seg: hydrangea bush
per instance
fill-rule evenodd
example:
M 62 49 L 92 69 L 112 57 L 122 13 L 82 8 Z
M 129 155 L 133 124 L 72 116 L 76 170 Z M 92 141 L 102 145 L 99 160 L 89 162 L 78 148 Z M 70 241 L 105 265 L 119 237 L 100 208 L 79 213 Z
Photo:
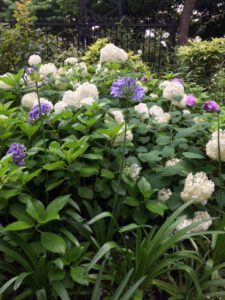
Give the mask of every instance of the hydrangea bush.
M 216 220 L 224 205 L 221 181 L 225 170 L 221 163 L 224 159 L 224 132 L 217 130 L 215 123 L 220 116 L 219 105 L 188 85 L 171 73 L 163 78 L 155 78 L 137 56 L 133 59 L 123 50 L 109 43 L 99 51 L 98 61 L 87 64 L 76 57 L 69 57 L 59 69 L 52 63 L 45 63 L 36 55 L 32 55 L 28 61 L 30 66 L 17 74 L 5 74 L 0 77 L 1 100 L 0 109 L 1 166 L 0 171 L 0 191 L 1 235 L 0 250 L 3 254 L 2 259 L 1 293 L 7 296 L 16 295 L 46 299 L 69 299 L 79 295 L 80 299 L 89 299 L 98 293 L 106 299 L 119 299 L 123 292 L 125 300 L 135 295 L 141 299 L 147 299 L 160 290 L 170 295 L 189 295 L 190 299 L 211 292 L 206 283 L 209 277 L 203 277 L 201 285 L 192 277 L 184 277 L 184 283 L 179 286 L 179 276 L 171 271 L 169 280 L 166 274 L 177 267 L 178 260 L 183 259 L 182 268 L 189 270 L 191 261 L 196 259 L 196 270 L 203 267 L 197 264 L 200 259 L 192 252 L 193 248 L 187 243 L 179 246 L 171 261 L 163 261 L 177 243 L 189 237 L 216 227 Z M 163 225 L 159 232 L 144 236 L 150 227 Z M 217 281 L 213 288 L 223 292 Z M 200 245 L 207 250 L 209 240 Z M 136 249 L 132 230 L 136 230 Z M 217 278 L 221 277 L 220 266 L 217 271 Z M 185 246 L 188 252 L 179 252 Z M 176 284 L 172 287 L 171 277 Z M 13 260 L 18 268 L 11 265 Z M 221 165 L 218 173 L 218 160 Z

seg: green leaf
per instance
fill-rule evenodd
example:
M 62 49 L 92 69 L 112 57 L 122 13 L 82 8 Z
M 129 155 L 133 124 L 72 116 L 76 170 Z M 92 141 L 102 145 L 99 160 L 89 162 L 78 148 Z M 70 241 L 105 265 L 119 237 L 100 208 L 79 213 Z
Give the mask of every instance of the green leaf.
M 43 169 L 50 171 L 56 170 L 58 169 L 62 169 L 60 168 L 64 167 L 65 163 L 64 161 L 58 161 L 53 163 L 47 164 L 46 163 L 43 167 Z
M 54 281 L 56 282 L 52 282 L 51 284 L 53 288 L 57 294 L 61 299 L 62 300 L 70 300 L 70 298 L 67 292 L 67 291 L 63 285 L 60 281 Z
M 18 221 L 14 222 L 6 226 L 5 229 L 7 231 L 17 231 L 24 230 L 30 228 L 34 226 L 34 224 L 25 222 L 26 221 Z
M 156 150 L 152 150 L 154 151 L 151 151 L 147 153 L 139 153 L 138 155 L 139 159 L 143 162 L 146 162 L 150 164 L 153 163 L 159 162 L 162 158 L 160 156 L 160 151 Z
M 5 291 L 17 280 L 18 276 L 17 276 L 15 277 L 14 277 L 10 279 L 3 285 L 2 286 L 0 289 L 0 299 L 2 299 L 2 295 L 3 297 Z
M 38 200 L 34 199 L 35 200 L 28 200 L 27 203 L 27 207 L 26 211 L 37 221 L 40 222 L 43 218 L 45 215 L 45 208 L 42 202 Z
M 190 128 L 179 129 L 179 132 L 176 134 L 175 139 L 184 138 L 190 136 L 197 131 L 196 130 L 196 129 L 192 127 L 188 127 Z
M 71 200 L 70 195 L 63 195 L 65 196 L 60 196 L 55 199 L 47 206 L 46 213 L 51 212 L 53 211 L 58 212 Z
M 114 179 L 115 175 L 112 171 L 106 169 L 102 169 L 101 172 L 101 177 L 109 178 L 110 179 Z
M 39 124 L 37 125 L 32 125 L 28 123 L 24 123 L 20 125 L 21 130 L 30 138 L 31 137 L 39 130 L 40 126 Z
M 169 208 L 167 206 L 167 205 L 162 202 L 158 201 L 150 201 L 147 205 L 146 203 L 146 208 L 151 212 L 155 214 L 157 214 L 161 216 L 165 215 L 164 214 L 164 211 Z
M 99 174 L 98 173 L 98 169 L 94 167 L 80 167 L 82 168 L 77 168 L 76 171 L 83 177 L 89 177 L 95 175 Z
M 118 247 L 118 245 L 114 242 L 110 241 L 112 242 L 108 242 L 103 245 L 95 255 L 92 259 L 88 266 L 87 267 L 87 271 L 90 271 L 101 258 L 107 253 L 111 250 Z
M 183 153 L 184 157 L 191 159 L 204 159 L 204 156 L 200 154 L 196 153 L 188 152 L 183 152 L 182 155 Z
M 90 283 L 88 281 L 88 277 L 87 273 L 86 268 L 81 267 L 77 266 L 75 267 L 71 267 L 70 269 L 70 273 L 73 280 L 74 281 L 79 284 L 83 285 L 87 285 L 86 286 Z
M 20 274 L 17 279 L 14 285 L 14 291 L 18 289 L 22 283 L 25 278 L 31 274 L 31 273 L 24 272 Z
M 78 190 L 78 194 L 81 198 L 86 199 L 93 199 L 94 197 L 93 189 L 88 187 L 79 187 Z
M 149 183 L 145 177 L 141 177 L 138 182 L 138 186 L 141 193 L 144 197 L 145 199 L 149 199 L 152 194 L 155 190 L 151 188 L 151 184 Z
M 60 236 L 54 233 L 46 232 L 42 232 L 41 235 L 41 243 L 44 248 L 48 251 L 55 253 L 64 254 L 66 250 L 66 244 L 63 238 Z
M 161 146 L 166 145 L 170 144 L 171 139 L 170 136 L 161 136 L 159 137 L 158 137 L 156 141 L 158 145 L 163 145 Z
M 133 269 L 131 269 L 126 275 L 122 281 L 113 295 L 111 300 L 119 300 L 120 297 L 126 287 L 127 287 L 128 283 L 129 280 L 133 272 Z

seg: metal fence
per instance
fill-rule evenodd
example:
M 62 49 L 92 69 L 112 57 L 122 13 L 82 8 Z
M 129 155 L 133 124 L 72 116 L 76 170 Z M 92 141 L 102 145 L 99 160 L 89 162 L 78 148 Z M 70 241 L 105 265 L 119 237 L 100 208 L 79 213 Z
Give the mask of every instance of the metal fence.
M 141 49 L 143 60 L 151 64 L 154 69 L 159 69 L 167 61 L 172 59 L 175 45 L 176 32 L 177 26 L 174 24 L 149 24 L 143 20 L 139 21 L 132 21 L 125 23 L 114 22 L 102 23 L 90 23 L 86 24 L 78 23 L 51 23 L 41 22 L 35 24 L 36 28 L 39 28 L 46 33 L 50 33 L 56 36 L 58 41 L 63 44 L 66 49 L 72 44 L 77 47 L 81 51 L 86 50 L 88 46 L 99 38 L 107 37 L 118 46 L 126 50 L 131 50 L 135 52 Z

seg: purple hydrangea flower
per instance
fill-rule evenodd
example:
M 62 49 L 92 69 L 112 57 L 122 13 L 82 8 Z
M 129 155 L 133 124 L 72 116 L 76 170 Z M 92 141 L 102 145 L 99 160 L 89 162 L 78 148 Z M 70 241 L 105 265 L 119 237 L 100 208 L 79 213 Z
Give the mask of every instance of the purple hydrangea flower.
M 12 154 L 13 159 L 14 163 L 20 166 L 26 165 L 25 164 L 25 159 L 26 155 L 25 153 L 26 149 L 24 145 L 22 144 L 21 144 L 16 143 L 12 144 L 7 152 L 7 154 Z
M 214 101 L 212 100 L 208 100 L 208 101 L 204 103 L 202 108 L 207 112 L 212 112 L 210 113 L 217 112 L 221 109 L 220 108 L 219 105 Z
M 172 82 L 176 82 L 181 84 L 184 85 L 184 80 L 179 78 L 176 78 L 172 79 Z
M 30 123 L 37 119 L 42 115 L 42 116 L 48 113 L 52 110 L 52 108 L 48 103 L 42 102 L 41 104 L 40 102 L 40 107 L 39 109 L 39 104 L 38 104 L 34 106 L 33 107 L 30 111 L 29 114 L 29 123 Z M 40 111 L 41 109 L 41 113 Z
M 186 104 L 187 106 L 192 107 L 196 105 L 196 100 L 195 96 L 191 94 L 187 94 L 186 97 Z
M 126 78 L 124 77 L 114 82 L 111 87 L 111 96 L 116 97 L 130 98 L 135 101 L 137 102 L 141 100 L 141 99 L 144 95 L 144 88 L 140 86 L 138 86 L 136 80 L 132 78 Z

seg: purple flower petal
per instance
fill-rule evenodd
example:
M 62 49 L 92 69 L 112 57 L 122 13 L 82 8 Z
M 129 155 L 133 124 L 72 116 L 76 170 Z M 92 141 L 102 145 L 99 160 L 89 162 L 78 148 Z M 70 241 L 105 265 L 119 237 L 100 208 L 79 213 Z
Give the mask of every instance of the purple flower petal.
M 221 109 L 220 108 L 218 104 L 216 104 L 218 103 L 212 100 L 208 100 L 208 101 L 204 103 L 202 107 L 204 111 L 205 110 L 207 112 L 212 112 L 210 113 L 217 112 Z
M 12 144 L 7 152 L 7 154 L 12 154 L 13 160 L 17 165 L 21 166 L 25 165 L 25 161 L 26 153 L 25 155 L 26 147 L 22 144 L 21 144 L 16 143 Z

